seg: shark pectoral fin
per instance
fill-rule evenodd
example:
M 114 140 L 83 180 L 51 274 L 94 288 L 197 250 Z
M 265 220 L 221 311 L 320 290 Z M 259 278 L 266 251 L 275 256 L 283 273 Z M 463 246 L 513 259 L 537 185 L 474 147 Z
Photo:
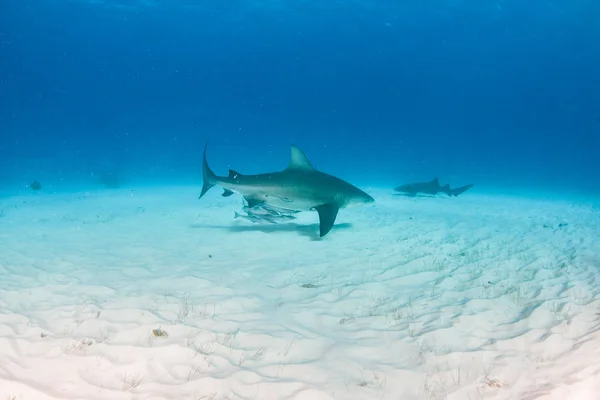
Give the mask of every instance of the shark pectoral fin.
M 325 236 L 332 228 L 335 222 L 339 209 L 339 205 L 335 203 L 329 203 L 314 207 L 314 209 L 318 212 L 319 216 L 320 224 L 320 237 Z
M 260 199 L 248 196 L 247 195 L 244 199 L 248 205 L 249 208 L 253 208 L 258 205 L 263 203 L 264 201 Z
M 234 192 L 228 189 L 223 189 L 222 197 L 228 197 L 234 194 Z

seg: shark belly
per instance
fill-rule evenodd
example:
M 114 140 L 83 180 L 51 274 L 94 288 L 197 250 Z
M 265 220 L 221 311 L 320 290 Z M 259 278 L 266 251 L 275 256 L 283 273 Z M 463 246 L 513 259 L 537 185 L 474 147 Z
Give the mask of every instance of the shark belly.
M 296 188 L 274 187 L 256 189 L 251 187 L 245 187 L 242 185 L 222 185 L 232 191 L 240 194 L 248 203 L 256 204 L 263 203 L 278 208 L 296 211 L 309 211 L 314 209 L 314 207 L 324 204 L 328 202 L 326 196 L 318 195 L 317 194 L 303 191 Z
M 264 196 L 264 202 L 269 205 L 280 208 L 292 210 L 302 211 L 306 211 L 311 210 L 317 205 L 314 200 L 309 199 L 297 198 L 292 198 L 283 196 L 271 195 L 268 194 Z

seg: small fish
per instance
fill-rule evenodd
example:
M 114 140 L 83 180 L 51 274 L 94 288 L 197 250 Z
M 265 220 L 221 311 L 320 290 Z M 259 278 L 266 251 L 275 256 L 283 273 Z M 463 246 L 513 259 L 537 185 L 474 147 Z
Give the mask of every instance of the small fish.
M 279 215 L 261 214 L 249 213 L 245 215 L 241 214 L 236 211 L 234 218 L 243 218 L 248 220 L 254 223 L 263 223 L 268 222 L 266 223 L 276 224 L 280 222 L 284 222 L 296 219 L 296 217 L 289 215 L 283 214 Z
M 235 213 L 234 218 L 243 218 L 253 223 L 269 223 L 274 224 L 277 223 L 268 217 L 270 216 L 264 215 L 246 214 L 246 215 L 238 213 L 236 210 Z
M 270 223 L 275 224 L 279 222 L 283 222 L 297 219 L 294 215 L 300 211 L 290 210 L 272 206 L 263 203 L 250 207 L 246 204 L 242 210 L 247 214 L 245 215 L 235 212 L 234 218 L 243 218 L 255 223 L 267 222 Z
M 273 215 L 274 213 L 266 209 L 265 209 L 258 206 L 253 207 L 245 206 L 242 209 L 245 213 L 260 216 L 258 215 L 264 216 Z
M 265 215 L 272 215 L 276 216 L 285 215 L 291 215 L 299 213 L 301 211 L 282 208 L 269 205 L 265 203 L 261 203 L 250 208 L 247 204 L 241 209 L 248 214 Z

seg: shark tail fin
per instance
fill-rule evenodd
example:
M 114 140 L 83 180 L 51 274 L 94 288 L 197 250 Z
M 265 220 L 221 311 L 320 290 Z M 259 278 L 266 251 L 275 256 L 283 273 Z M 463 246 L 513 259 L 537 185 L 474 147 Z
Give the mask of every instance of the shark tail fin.
M 202 170 L 203 176 L 203 184 L 201 193 L 198 198 L 199 200 L 215 185 L 217 178 L 213 171 L 210 168 L 207 162 L 206 157 L 208 141 L 205 145 L 203 155 L 203 166 Z
M 473 184 L 469 184 L 458 188 L 452 189 L 449 190 L 450 196 L 456 197 L 457 196 L 463 193 L 472 187 L 473 187 Z

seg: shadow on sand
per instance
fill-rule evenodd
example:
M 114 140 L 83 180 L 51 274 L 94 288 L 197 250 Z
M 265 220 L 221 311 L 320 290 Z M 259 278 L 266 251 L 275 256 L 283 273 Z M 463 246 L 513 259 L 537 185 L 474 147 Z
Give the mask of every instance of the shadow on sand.
M 270 224 L 236 225 L 226 226 L 197 224 L 190 224 L 190 228 L 206 228 L 226 230 L 230 232 L 261 232 L 266 233 L 289 232 L 297 232 L 301 235 L 317 241 L 323 238 L 319 238 L 319 224 L 302 225 L 294 223 Z M 329 236 L 334 231 L 348 229 L 352 227 L 352 223 L 341 223 L 333 226 L 332 231 L 326 236 Z
M 425 194 L 420 194 L 400 193 L 393 193 L 392 196 L 398 196 L 414 198 L 436 198 L 440 196 Z

